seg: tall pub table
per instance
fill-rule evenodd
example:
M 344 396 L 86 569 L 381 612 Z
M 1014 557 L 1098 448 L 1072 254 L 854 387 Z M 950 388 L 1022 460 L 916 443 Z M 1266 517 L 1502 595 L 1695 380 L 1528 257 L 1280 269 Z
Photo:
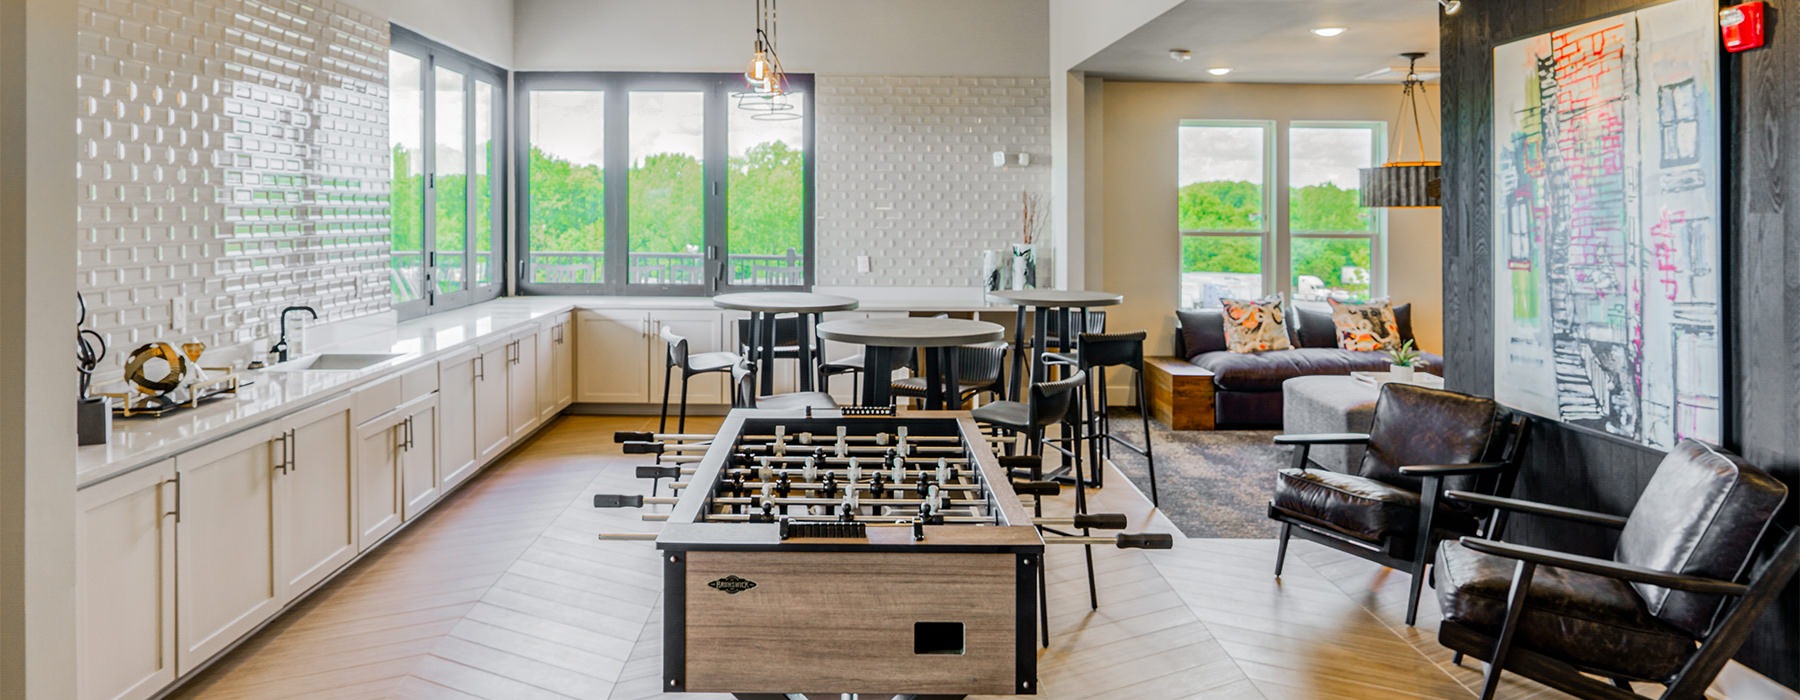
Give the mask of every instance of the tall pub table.
M 774 371 L 776 340 L 776 316 L 792 313 L 797 316 L 796 333 L 797 354 L 801 366 L 797 373 L 802 393 L 813 391 L 815 369 L 812 363 L 814 330 L 824 312 L 855 310 L 860 304 L 855 298 L 804 292 L 747 292 L 718 295 L 712 298 L 717 308 L 750 312 L 751 337 L 746 345 L 750 348 L 750 360 L 758 369 L 760 394 L 774 394 Z
M 1030 347 L 1031 363 L 1029 378 L 1031 383 L 1043 382 L 1047 377 L 1047 367 L 1043 357 L 1047 342 L 1049 319 L 1056 315 L 1065 341 L 1071 347 L 1061 348 L 1064 352 L 1073 350 L 1081 334 L 1087 327 L 1089 310 L 1098 307 L 1114 306 L 1122 303 L 1124 296 L 1107 292 L 1051 289 L 1024 289 L 988 292 L 988 297 L 1017 306 L 1016 316 L 1013 363 L 1008 393 L 1011 400 L 1018 401 L 1023 394 L 1026 348 Z M 1028 346 L 1025 341 L 1028 308 L 1033 310 L 1031 326 L 1033 342 Z
M 869 406 L 886 406 L 892 402 L 890 380 L 895 350 L 925 349 L 926 405 L 927 410 L 955 409 L 960 396 L 957 372 L 958 346 L 1002 340 L 1005 328 L 995 323 L 955 318 L 880 318 L 828 321 L 818 325 L 817 333 L 823 339 L 865 346 L 865 377 L 860 403 Z

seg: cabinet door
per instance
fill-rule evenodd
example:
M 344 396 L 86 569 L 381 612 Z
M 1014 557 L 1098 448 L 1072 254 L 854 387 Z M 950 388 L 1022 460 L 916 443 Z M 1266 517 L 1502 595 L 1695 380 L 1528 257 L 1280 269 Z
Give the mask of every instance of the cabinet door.
M 357 429 L 358 549 L 367 549 L 398 528 L 402 521 L 400 466 L 404 440 L 404 416 L 393 414 L 370 422 Z
M 540 424 L 540 409 L 537 397 L 539 380 L 537 370 L 538 362 L 537 333 L 530 333 L 514 338 L 510 363 L 507 369 L 509 430 L 513 441 L 524 439 Z
M 557 412 L 573 404 L 575 390 L 573 361 L 574 353 L 573 323 L 570 315 L 563 315 L 553 328 L 551 340 L 551 369 L 552 395 Z
M 436 441 L 438 417 L 437 401 L 436 397 L 428 397 L 413 404 L 400 428 L 404 430 L 404 448 L 401 455 L 401 482 L 403 490 L 403 515 L 408 521 L 422 513 L 437 501 L 441 495 L 436 448 Z
M 504 451 L 510 443 L 510 432 L 507 417 L 508 400 L 507 383 L 509 342 L 482 349 L 475 362 L 475 433 L 477 449 L 476 462 L 483 466 Z
M 447 491 L 464 481 L 475 472 L 477 467 L 476 422 L 476 356 L 471 354 L 457 359 L 446 360 L 440 363 L 436 440 L 436 455 L 439 465 L 439 483 L 442 490 Z
M 559 326 L 555 321 L 541 327 L 535 341 L 535 395 L 538 408 L 538 420 L 540 424 L 548 421 L 556 416 L 560 409 L 556 402 L 559 394 L 555 386 L 554 368 L 557 343 L 556 338 Z
M 83 700 L 134 700 L 148 698 L 175 680 L 175 461 L 169 460 L 79 491 L 76 527 L 77 645 L 77 697 Z
M 304 411 L 283 422 L 287 431 L 289 463 L 284 474 L 278 471 L 276 508 L 277 522 L 277 553 L 279 557 L 281 581 L 289 598 L 304 592 L 353 559 L 360 549 L 357 534 L 357 475 L 354 467 L 351 419 L 352 398 L 347 397 Z
M 665 373 L 667 348 L 659 336 L 664 327 L 689 340 L 690 354 L 733 350 L 732 334 L 726 332 L 725 315 L 719 311 L 659 311 L 653 314 L 656 332 L 650 342 L 652 349 L 649 371 L 653 401 L 661 402 Z M 729 404 L 729 395 L 726 388 L 729 383 L 728 375 L 721 373 L 694 376 L 688 390 L 689 405 Z M 673 383 L 669 394 L 672 416 L 680 400 L 681 380 L 678 370 L 669 374 L 669 381 Z M 786 362 L 790 377 L 793 362 Z
M 285 601 L 276 572 L 275 503 L 276 464 L 283 451 L 270 428 L 255 428 L 177 456 L 178 501 L 176 530 L 177 624 L 177 672 L 185 675 L 278 611 Z
M 575 400 L 586 403 L 630 404 L 651 402 L 651 368 L 661 373 L 662 361 L 652 364 L 650 320 L 646 312 L 604 312 L 583 310 L 577 313 L 577 333 L 576 346 L 581 349 L 575 363 L 577 390 Z

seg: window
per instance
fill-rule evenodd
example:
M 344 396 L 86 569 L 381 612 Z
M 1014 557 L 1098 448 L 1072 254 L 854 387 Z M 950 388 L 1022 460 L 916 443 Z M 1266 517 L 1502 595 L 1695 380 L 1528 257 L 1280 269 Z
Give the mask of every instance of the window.
M 811 77 L 791 76 L 790 110 L 778 114 L 782 120 L 757 119 L 769 113 L 741 111 L 731 93 L 742 88 L 740 75 L 581 73 L 517 73 L 520 152 L 528 154 L 519 164 L 520 289 L 526 293 L 707 294 L 734 289 L 804 289 L 810 285 L 812 249 Z
M 396 309 L 403 319 L 495 298 L 501 292 L 501 217 L 495 216 L 502 184 L 495 167 L 501 160 L 503 71 L 436 44 L 395 26 L 390 54 L 390 145 L 392 150 L 390 287 Z
M 1271 122 L 1184 122 L 1179 131 L 1178 211 L 1181 236 L 1182 307 L 1217 306 L 1220 298 L 1259 297 L 1264 289 L 1264 254 L 1270 229 L 1270 210 Z
M 1181 245 L 1181 302 L 1184 308 L 1216 306 L 1220 298 L 1246 298 L 1282 291 L 1296 304 L 1323 303 L 1326 299 L 1365 300 L 1378 295 L 1382 284 L 1381 265 L 1385 218 L 1380 210 L 1359 207 L 1358 170 L 1375 165 L 1383 146 L 1384 125 L 1378 123 L 1296 122 L 1279 131 L 1274 122 L 1183 121 L 1178 130 L 1178 215 Z M 1276 170 L 1276 152 L 1286 154 L 1286 169 Z

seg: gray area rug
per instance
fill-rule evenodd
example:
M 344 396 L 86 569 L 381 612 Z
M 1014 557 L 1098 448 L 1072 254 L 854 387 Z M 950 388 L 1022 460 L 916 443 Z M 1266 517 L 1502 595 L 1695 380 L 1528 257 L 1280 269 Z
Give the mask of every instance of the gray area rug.
M 1267 504 L 1273 489 L 1277 470 L 1289 464 L 1289 450 L 1272 445 L 1276 431 L 1172 431 L 1152 420 L 1151 427 L 1154 451 L 1157 456 L 1157 480 L 1161 510 L 1188 538 L 1274 539 L 1279 528 L 1267 518 Z M 1128 450 L 1114 448 L 1112 460 L 1148 498 L 1151 490 L 1145 458 Z M 1112 431 L 1135 444 L 1142 444 L 1141 420 L 1133 409 L 1112 409 Z

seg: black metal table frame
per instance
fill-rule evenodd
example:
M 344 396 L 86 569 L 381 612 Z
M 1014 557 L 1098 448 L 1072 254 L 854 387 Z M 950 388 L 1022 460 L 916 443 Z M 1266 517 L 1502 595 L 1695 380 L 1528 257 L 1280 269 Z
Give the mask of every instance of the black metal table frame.
M 1031 358 L 1029 379 L 1032 384 L 1040 383 L 1048 379 L 1048 366 L 1043 357 L 1048 340 L 1048 318 L 1056 317 L 1063 336 L 1062 341 L 1069 347 L 1058 347 L 1060 351 L 1071 352 L 1078 348 L 1080 335 L 1088 329 L 1089 309 L 1085 306 L 1030 306 L 1021 303 L 1016 308 L 1013 358 L 1011 376 L 1008 383 L 1008 397 L 1014 401 L 1020 401 L 1025 385 L 1025 357 L 1029 346 Z M 1028 310 L 1032 316 L 1032 342 L 1028 347 L 1025 338 Z M 1079 323 L 1077 331 L 1071 332 L 1071 321 Z
M 796 344 L 799 366 L 797 370 L 800 392 L 814 391 L 814 379 L 818 363 L 815 348 L 822 348 L 822 343 L 816 339 L 816 328 L 824 312 L 757 311 L 749 311 L 751 336 L 748 340 L 747 360 L 759 370 L 758 382 L 761 395 L 774 394 L 774 382 L 776 321 L 778 316 L 792 314 L 797 315 Z

